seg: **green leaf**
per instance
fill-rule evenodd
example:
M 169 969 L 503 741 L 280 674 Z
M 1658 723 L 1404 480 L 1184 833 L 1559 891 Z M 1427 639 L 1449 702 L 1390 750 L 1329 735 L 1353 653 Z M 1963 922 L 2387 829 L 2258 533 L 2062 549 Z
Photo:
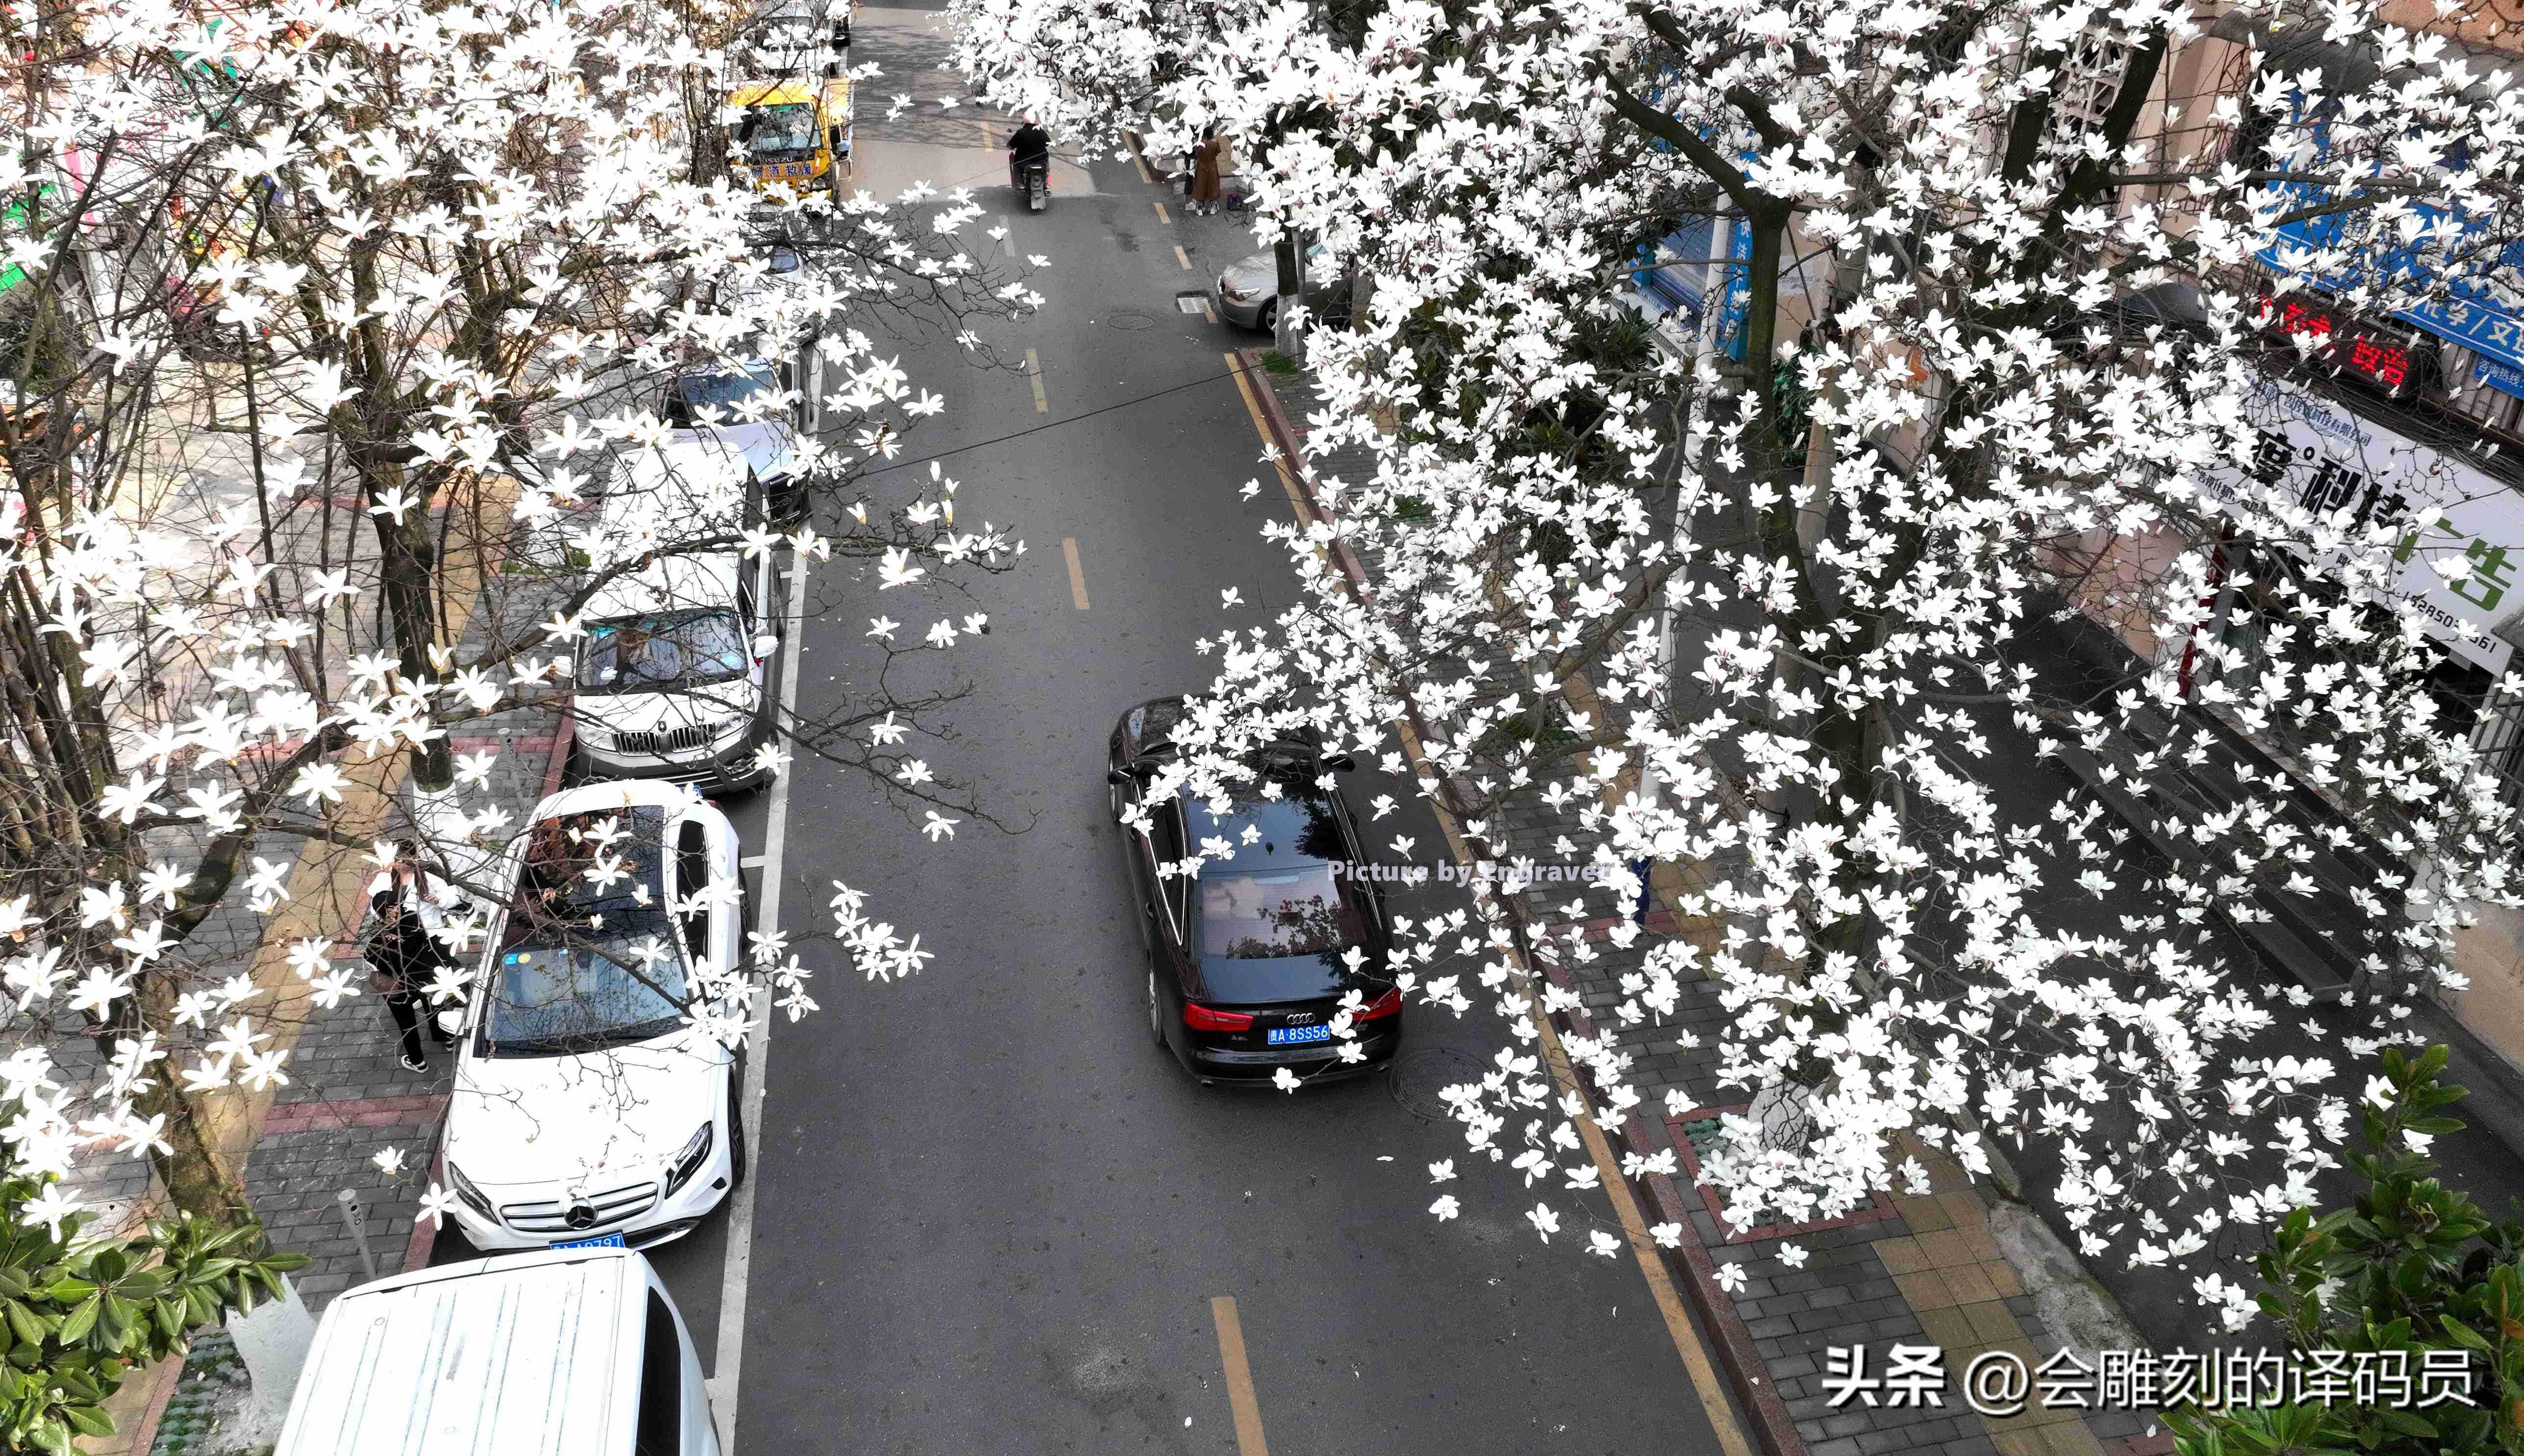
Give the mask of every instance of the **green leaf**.
M 59 1341 L 67 1345 L 83 1340 L 95 1324 L 102 1309 L 102 1297 L 91 1292 L 64 1321 L 58 1333 Z
M 2447 1314 L 2439 1316 L 2439 1325 L 2457 1343 L 2474 1350 L 2489 1351 L 2492 1347 L 2490 1341 L 2451 1315 Z
M 23 1302 L 13 1299 L 5 1305 L 7 1323 L 12 1334 L 17 1339 L 30 1345 L 40 1346 L 52 1328 L 50 1323 L 38 1316 Z
M 102 1409 L 90 1406 L 63 1406 L 61 1414 L 87 1436 L 102 1437 L 110 1435 L 115 1432 L 114 1422 Z

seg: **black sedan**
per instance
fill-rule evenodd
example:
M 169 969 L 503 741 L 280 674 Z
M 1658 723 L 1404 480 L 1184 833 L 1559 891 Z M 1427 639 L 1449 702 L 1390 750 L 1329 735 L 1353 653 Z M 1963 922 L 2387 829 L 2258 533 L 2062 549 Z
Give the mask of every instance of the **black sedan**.
M 1145 972 L 1146 1012 L 1151 1036 L 1204 1083 L 1270 1084 L 1283 1069 L 1309 1081 L 1355 1075 L 1388 1066 L 1401 1042 L 1401 995 L 1383 972 L 1388 939 L 1385 913 L 1373 883 L 1346 873 L 1365 861 L 1356 824 L 1340 795 L 1317 785 L 1324 773 L 1352 767 L 1346 755 L 1325 756 L 1313 742 L 1290 742 L 1262 752 L 1224 814 L 1190 794 L 1151 797 L 1148 780 L 1175 752 L 1170 736 L 1182 713 L 1182 699 L 1161 699 L 1134 708 L 1116 726 L 1108 745 L 1108 785 L 1116 822 L 1135 804 L 1145 803 L 1150 830 L 1120 829 L 1148 951 Z M 1198 877 L 1158 874 L 1158 866 L 1200 854 L 1202 843 L 1218 838 L 1233 846 L 1232 857 L 1204 859 Z M 1359 993 L 1350 1023 L 1362 1058 L 1344 1061 L 1335 1023 L 1350 992 Z

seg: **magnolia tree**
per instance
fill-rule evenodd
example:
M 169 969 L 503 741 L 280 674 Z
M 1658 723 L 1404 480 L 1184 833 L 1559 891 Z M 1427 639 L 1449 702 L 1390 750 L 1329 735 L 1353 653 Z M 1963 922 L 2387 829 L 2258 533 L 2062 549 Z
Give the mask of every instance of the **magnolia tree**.
M 2092 1253 L 2193 1268 L 2214 1235 L 2308 1204 L 2360 1093 L 2348 1069 L 2451 971 L 2451 936 L 2480 905 L 2514 905 L 2509 812 L 2441 698 L 2446 593 L 2494 606 L 2499 542 L 2465 528 L 2448 458 L 2495 453 L 2466 431 L 2436 455 L 2371 461 L 2363 493 L 2284 433 L 2339 361 L 2268 345 L 2273 310 L 2309 299 L 2374 315 L 2447 300 L 2511 298 L 2520 86 L 2461 46 L 2391 25 L 2362 4 L 2246 7 L 2218 23 L 2242 59 L 2231 94 L 2182 94 L 2168 59 L 2211 42 L 2190 7 L 2153 4 L 1400 3 L 1329 11 L 1294 4 L 959 0 L 960 60 L 993 100 L 1079 130 L 1130 127 L 1161 153 L 1216 124 L 1248 143 L 1259 237 L 1321 236 L 1374 280 L 1355 327 L 1314 336 L 1310 454 L 1362 446 L 1374 465 L 1315 482 L 1327 518 L 1282 534 L 1311 600 L 1221 644 L 1222 670 L 1161 784 L 1226 793 L 1250 750 L 1300 723 L 1405 766 L 1488 859 L 1592 857 L 1604 891 L 1534 915 L 1477 885 L 1477 916 L 1417 923 L 1381 973 L 1459 1014 L 1486 993 L 1519 1043 L 1448 1097 L 1476 1155 L 1513 1160 L 1528 1186 L 1591 1186 L 1567 1099 L 1539 1067 L 1530 1013 L 1576 1003 L 1530 972 L 1631 951 L 1611 1029 L 1653 1026 L 1703 977 L 1730 1016 L 1709 1054 L 1753 1107 L 1703 1159 L 1737 1226 L 1829 1218 L 1927 1181 L 1903 1133 L 1985 1175 L 1994 1142 L 2012 1146 Z M 1631 279 L 1664 238 L 1715 226 L 1713 307 L 1665 318 L 1680 348 L 1652 347 Z M 2345 990 L 2278 989 L 2243 940 L 2278 913 L 2366 938 Z M 1566 1039 L 1602 1116 L 1639 1107 L 1631 1034 Z M 1623 923 L 1592 947 L 1573 924 L 1627 907 L 1642 867 L 1676 885 L 1674 934 Z M 1524 797 L 1580 809 L 1588 846 L 1516 839 L 1505 809 Z M 1363 594 L 1344 582 L 1334 546 L 1382 564 Z M 2053 670 L 2060 639 L 2104 643 L 2074 675 Z
M 288 1077 L 288 1051 L 305 1017 L 364 993 L 355 965 L 337 963 L 394 841 L 456 893 L 437 931 L 468 970 L 508 894 L 500 850 L 522 827 L 491 792 L 510 742 L 482 721 L 519 707 L 568 707 L 595 603 L 676 560 L 733 557 L 784 566 L 767 621 L 848 596 L 961 591 L 1023 550 L 997 526 L 957 518 L 954 481 L 898 470 L 888 497 L 857 486 L 864 465 L 894 460 L 944 400 L 904 378 L 884 342 L 898 327 L 958 330 L 1037 305 L 1022 276 L 994 275 L 962 240 L 978 210 L 961 194 L 804 199 L 696 164 L 690 107 L 718 91 L 718 4 L 656 11 L 565 0 L 365 0 L 210 10 L 146 0 L 97 0 L 10 11 L 19 140 L 0 159 L 12 228 L 0 289 L 0 441 L 10 471 L 0 509 L 0 929 L 13 1055 L 0 1065 L 15 1166 L 47 1180 L 84 1154 L 147 1156 L 176 1207 L 224 1222 L 243 1213 L 244 1111 Z M 933 837 L 991 812 L 919 755 L 951 728 L 952 682 L 894 690 L 895 657 L 941 651 L 983 622 L 968 612 L 889 641 L 888 668 L 800 715 L 754 702 L 754 765 L 769 773 L 806 752 L 881 779 Z M 791 937 L 760 925 L 746 963 L 694 966 L 686 1018 L 728 1041 L 776 998 L 795 1017 L 813 1007 Z M 27 1214 L 56 1227 L 78 1199 L 48 1180 Z M 682 694 L 696 674 L 664 669 L 656 691 Z M 918 952 L 876 948 L 876 965 L 917 964 Z M 261 943 L 247 972 L 208 972 Z M 466 994 L 461 971 L 432 988 L 441 999 Z

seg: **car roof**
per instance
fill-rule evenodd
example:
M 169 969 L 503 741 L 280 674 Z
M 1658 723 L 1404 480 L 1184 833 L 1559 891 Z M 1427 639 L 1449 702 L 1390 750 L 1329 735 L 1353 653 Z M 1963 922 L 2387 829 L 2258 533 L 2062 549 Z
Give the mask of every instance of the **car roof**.
M 384 1280 L 345 1292 L 328 1309 L 308 1356 L 277 1449 L 277 1456 L 408 1451 L 497 1452 L 502 1456 L 621 1456 L 632 1444 L 650 1275 L 645 1258 L 628 1250 L 587 1248 L 468 1261 Z

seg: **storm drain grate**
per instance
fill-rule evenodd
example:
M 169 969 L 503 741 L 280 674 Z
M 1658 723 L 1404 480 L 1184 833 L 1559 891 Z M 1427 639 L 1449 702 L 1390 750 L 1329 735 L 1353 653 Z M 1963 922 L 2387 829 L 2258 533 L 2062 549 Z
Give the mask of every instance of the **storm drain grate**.
M 1181 293 L 1175 296 L 1179 312 L 1188 315 L 1200 315 L 1206 310 L 1205 295 L 1198 293 Z

